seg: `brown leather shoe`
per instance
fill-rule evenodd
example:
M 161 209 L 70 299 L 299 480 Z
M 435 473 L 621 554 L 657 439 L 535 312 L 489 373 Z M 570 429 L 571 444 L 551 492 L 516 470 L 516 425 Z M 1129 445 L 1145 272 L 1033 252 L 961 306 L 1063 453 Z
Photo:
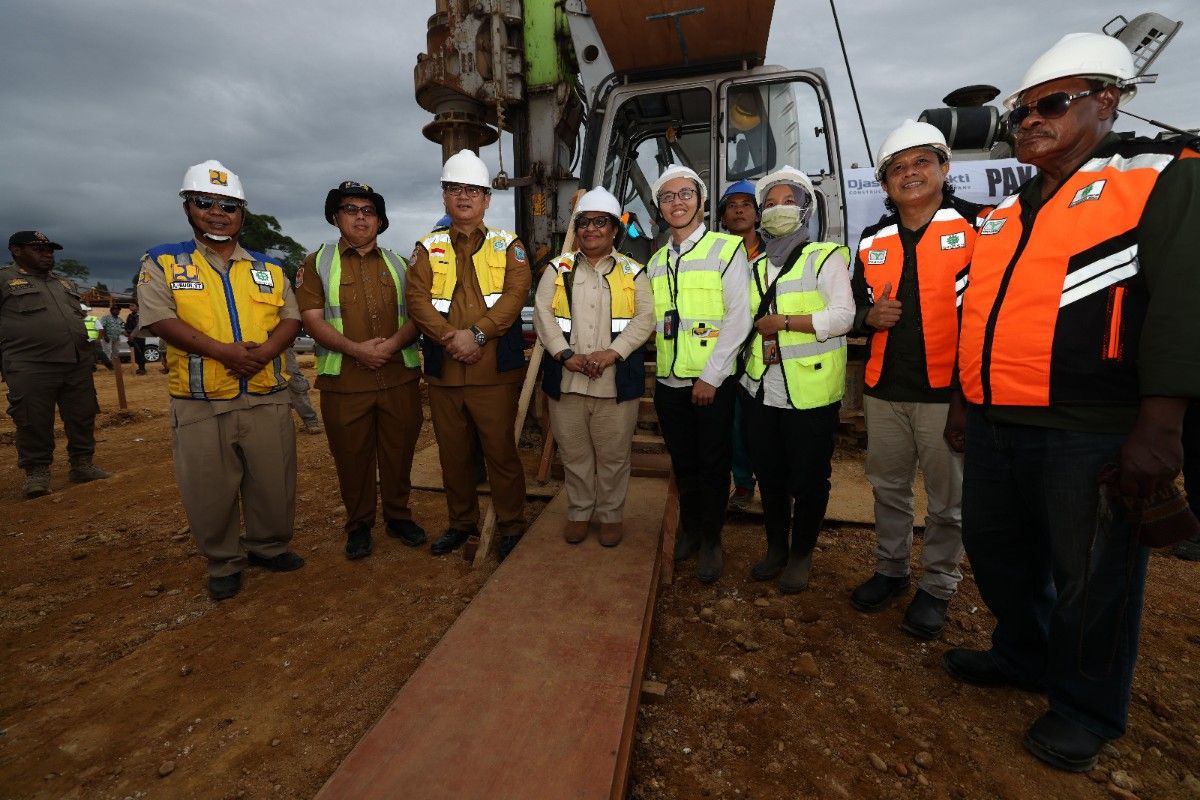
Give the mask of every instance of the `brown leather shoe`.
M 599 540 L 600 544 L 606 547 L 613 547 L 619 544 L 623 536 L 623 523 L 619 521 L 615 522 L 605 523 L 600 524 Z
M 587 537 L 589 521 L 583 520 L 578 521 L 572 520 L 568 520 L 563 530 L 564 539 L 570 544 L 577 544 L 583 541 Z

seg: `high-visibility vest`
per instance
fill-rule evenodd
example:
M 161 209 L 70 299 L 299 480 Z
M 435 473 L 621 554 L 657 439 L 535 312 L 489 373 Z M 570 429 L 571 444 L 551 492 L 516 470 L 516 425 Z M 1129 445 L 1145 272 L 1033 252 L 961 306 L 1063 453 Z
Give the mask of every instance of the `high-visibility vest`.
M 646 268 L 654 296 L 656 325 L 657 375 L 681 378 L 699 378 L 719 337 L 726 309 L 724 299 L 722 277 L 743 241 L 739 236 L 707 231 L 695 245 L 672 263 L 669 245 L 662 247 L 651 258 Z M 667 313 L 673 309 L 679 314 L 679 323 L 673 339 L 667 340 L 664 335 L 664 324 Z
M 248 251 L 251 259 L 237 259 L 225 274 L 209 265 L 195 242 L 190 241 L 159 245 L 150 249 L 147 255 L 163 270 L 174 300 L 178 319 L 219 342 L 253 341 L 263 343 L 281 321 L 280 313 L 285 303 L 286 277 L 278 261 L 262 254 Z M 287 389 L 289 378 L 282 353 L 249 379 L 235 374 L 219 361 L 183 350 L 168 342 L 169 393 L 174 397 L 213 400 L 233 399 L 243 393 L 263 395 Z
M 317 252 L 315 262 L 316 269 L 324 288 L 325 301 L 324 318 L 337 332 L 344 335 L 342 308 L 340 301 L 341 263 L 339 241 L 331 241 L 322 245 Z M 406 274 L 408 266 L 407 261 L 391 250 L 379 247 L 380 254 L 392 278 L 397 297 L 398 318 L 397 327 L 402 328 L 408 321 L 405 299 Z M 327 349 L 318 344 L 316 348 L 317 354 L 317 375 L 340 376 L 343 360 L 343 353 Z M 420 365 L 416 342 L 401 350 L 404 365 L 412 369 Z
M 472 257 L 472 263 L 486 308 L 492 308 L 502 295 L 507 264 L 507 250 L 518 239 L 514 233 L 498 229 L 488 229 L 482 244 Z M 448 317 L 457 280 L 456 256 L 449 228 L 437 228 L 418 241 L 427 251 L 432 274 L 431 297 L 433 307 L 444 316 Z M 497 371 L 507 371 L 524 367 L 522 324 L 519 318 L 497 342 Z M 431 376 L 440 376 L 443 350 L 440 343 L 430 342 L 426 336 L 421 336 L 421 344 L 424 355 L 424 371 Z
M 1041 407 L 1064 404 L 1136 403 L 1140 400 L 1135 356 L 1150 297 L 1138 260 L 1138 225 L 1148 199 L 1163 170 L 1177 159 L 1200 157 L 1200 153 L 1177 144 L 1137 139 L 1109 144 L 1078 168 L 1030 218 L 1026 228 L 1019 194 L 1007 197 L 988 215 L 980 228 L 972 260 L 969 285 L 963 299 L 959 351 L 960 380 L 966 398 L 973 403 Z
M 932 216 L 915 249 L 917 288 L 927 376 L 930 389 L 950 387 L 957 355 L 958 335 L 957 310 L 968 281 L 967 275 L 976 236 L 976 227 L 982 220 L 965 218 L 950 200 Z M 893 299 L 899 289 L 904 263 L 904 251 L 899 232 L 898 216 L 891 215 L 880 223 L 866 228 L 858 246 L 859 258 L 872 302 L 881 297 L 885 284 L 893 286 Z M 874 388 L 881 377 L 889 335 L 888 328 L 871 332 L 869 357 L 865 369 L 865 385 Z
M 612 254 L 615 264 L 604 277 L 609 288 L 610 300 L 611 336 L 614 341 L 625 329 L 636 314 L 636 277 L 644 269 L 639 263 L 614 250 Z M 577 254 L 565 254 L 550 263 L 549 268 L 556 270 L 555 291 L 551 304 L 551 309 L 561 330 L 569 341 L 572 329 L 570 290 Z M 620 401 L 642 396 L 644 392 L 644 350 L 640 347 L 626 358 L 619 361 L 615 366 L 616 399 Z M 561 396 L 562 365 L 552 357 L 543 363 L 543 388 L 551 398 L 557 399 Z
M 846 336 L 835 336 L 820 342 L 814 333 L 780 330 L 777 335 L 783 375 L 789 401 L 795 409 L 808 409 L 826 406 L 840 400 L 844 395 L 847 358 Z M 841 252 L 848 260 L 848 250 L 843 246 L 828 242 L 814 242 L 805 245 L 792 266 L 777 282 L 774 313 L 791 316 L 811 315 L 826 308 L 826 304 L 817 287 L 820 271 L 833 252 Z M 770 284 L 767 277 L 768 259 L 762 258 L 754 264 L 750 288 L 750 306 L 756 312 Z M 762 335 L 756 333 L 748 346 L 746 375 L 759 382 L 767 370 L 763 358 Z
M 94 342 L 100 338 L 101 330 L 100 320 L 93 315 L 89 315 L 84 318 L 85 327 L 89 341 Z

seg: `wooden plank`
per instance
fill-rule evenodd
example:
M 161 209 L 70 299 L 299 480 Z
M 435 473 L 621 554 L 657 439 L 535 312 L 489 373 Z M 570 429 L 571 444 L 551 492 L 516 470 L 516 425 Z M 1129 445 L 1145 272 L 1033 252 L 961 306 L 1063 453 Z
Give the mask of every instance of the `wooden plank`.
M 444 486 L 438 447 L 436 442 L 416 453 L 411 473 L 412 488 L 433 491 L 444 491 Z M 526 496 L 541 499 L 550 499 L 561 489 L 561 484 L 553 481 L 545 485 L 538 485 L 531 480 L 526 481 Z M 480 495 L 490 495 L 490 484 L 484 483 L 477 486 Z
M 662 480 L 637 478 L 630 480 L 623 542 L 615 548 L 602 548 L 594 536 L 572 547 L 560 535 L 566 512 L 565 492 L 558 494 L 398 694 L 392 704 L 336 770 L 317 796 L 319 800 L 418 797 L 424 800 L 504 798 L 606 800 L 623 796 L 658 580 L 660 533 L 667 490 Z

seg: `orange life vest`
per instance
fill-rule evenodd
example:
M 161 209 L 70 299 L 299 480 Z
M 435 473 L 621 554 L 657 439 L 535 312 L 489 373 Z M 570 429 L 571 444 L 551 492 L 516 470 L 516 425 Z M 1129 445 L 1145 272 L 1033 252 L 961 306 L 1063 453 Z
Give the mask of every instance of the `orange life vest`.
M 965 397 L 973 403 L 1040 407 L 1075 404 L 1137 403 L 1139 396 L 1135 357 L 1149 294 L 1138 262 L 1138 226 L 1147 201 L 1163 170 L 1178 158 L 1200 157 L 1199 153 L 1176 144 L 1138 139 L 1106 145 L 1071 175 L 1037 211 L 1023 209 L 1019 194 L 1006 198 L 987 217 L 979 230 L 962 307 L 959 353 L 960 378 Z
M 917 285 L 928 382 L 932 389 L 949 387 L 952 378 L 958 346 L 957 308 L 967 283 L 967 269 L 970 262 L 976 236 L 976 226 L 982 220 L 965 218 L 953 200 L 948 199 L 932 218 L 916 246 Z M 904 257 L 897 215 L 892 215 L 865 230 L 859 245 L 859 257 L 872 302 L 881 296 L 886 284 L 891 284 L 894 298 L 902 276 Z M 889 332 L 884 329 L 871 332 L 869 357 L 865 369 L 865 382 L 868 387 L 876 387 L 882 373 Z

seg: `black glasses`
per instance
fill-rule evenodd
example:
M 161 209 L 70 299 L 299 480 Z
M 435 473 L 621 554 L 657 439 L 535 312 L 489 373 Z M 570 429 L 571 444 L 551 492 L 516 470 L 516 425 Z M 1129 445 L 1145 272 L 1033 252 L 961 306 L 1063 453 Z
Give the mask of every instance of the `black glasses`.
M 233 199 L 218 199 L 195 195 L 193 195 L 188 198 L 194 207 L 200 210 L 209 210 L 215 205 L 219 207 L 222 211 L 228 214 L 233 214 L 245 207 L 244 201 Z
M 581 231 L 594 226 L 598 231 L 602 231 L 609 227 L 612 221 L 608 215 L 600 215 L 602 216 L 588 218 L 580 216 L 575 219 L 574 226 L 577 231 Z
M 1074 94 L 1069 94 L 1065 92 L 1057 92 L 1044 96 L 1033 103 L 1021 105 L 1014 107 L 1009 116 L 1010 123 L 1014 128 L 1020 126 L 1035 110 L 1043 119 L 1056 119 L 1065 115 L 1073 101 L 1097 93 L 1101 89 L 1091 89 Z
M 486 188 L 474 185 L 454 184 L 443 184 L 443 191 L 449 195 L 463 195 L 473 198 L 480 196 L 488 191 Z
M 676 192 L 662 192 L 657 196 L 657 200 L 660 205 L 673 203 L 676 198 L 682 201 L 686 202 L 691 200 L 697 196 L 698 192 L 693 189 L 683 189 Z
M 338 210 L 347 215 L 352 217 L 360 215 L 366 218 L 372 218 L 377 216 L 377 211 L 372 205 L 361 206 L 350 204 L 345 204 L 338 207 Z

